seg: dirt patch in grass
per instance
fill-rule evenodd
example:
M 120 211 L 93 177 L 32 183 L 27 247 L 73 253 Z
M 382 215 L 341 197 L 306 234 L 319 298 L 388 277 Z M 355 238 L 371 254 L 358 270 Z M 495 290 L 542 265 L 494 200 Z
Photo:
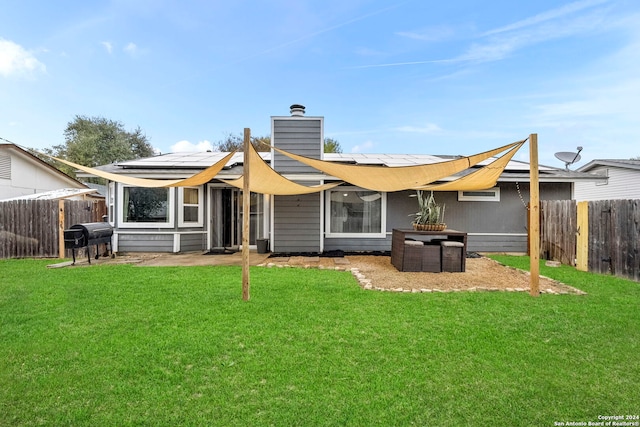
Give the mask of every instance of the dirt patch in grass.
M 391 264 L 389 256 L 368 256 L 350 256 L 344 257 L 349 262 L 337 261 L 341 258 L 324 258 L 314 259 L 302 257 L 290 257 L 284 264 L 294 267 L 315 267 L 332 269 L 336 268 L 348 270 L 352 270 L 363 286 L 371 289 L 416 292 L 443 291 L 447 292 L 462 291 L 514 291 L 529 292 L 530 286 L 530 276 L 528 272 L 505 266 L 489 258 L 483 257 L 466 259 L 466 272 L 453 273 L 449 272 L 434 273 L 424 272 L 400 272 Z M 560 282 L 541 276 L 539 282 L 539 288 L 542 293 L 573 294 L 582 294 L 583 292 Z
M 391 264 L 389 255 L 348 255 L 343 257 L 311 256 L 271 256 L 252 253 L 251 264 L 266 267 L 289 267 L 334 269 L 352 271 L 362 287 L 369 289 L 401 291 L 402 292 L 420 292 L 491 291 L 514 291 L 529 292 L 530 282 L 529 273 L 503 265 L 489 258 L 483 257 L 466 259 L 466 271 L 459 273 L 400 272 Z M 131 263 L 141 266 L 241 265 L 242 258 L 240 253 L 229 255 L 203 255 L 199 253 L 173 254 L 158 254 L 136 253 L 134 254 L 120 254 L 114 259 L 100 260 L 107 263 Z M 571 294 L 584 294 L 584 292 L 554 280 L 540 276 L 539 288 L 542 293 Z

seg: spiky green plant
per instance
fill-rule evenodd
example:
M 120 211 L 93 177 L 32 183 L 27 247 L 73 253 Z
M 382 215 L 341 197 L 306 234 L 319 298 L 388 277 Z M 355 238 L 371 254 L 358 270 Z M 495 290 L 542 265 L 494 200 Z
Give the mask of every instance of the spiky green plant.
M 418 200 L 419 212 L 410 215 L 415 217 L 414 223 L 419 224 L 439 224 L 444 222 L 445 205 L 439 205 L 436 201 L 432 190 L 427 196 L 422 190 L 417 190 L 416 195 Z

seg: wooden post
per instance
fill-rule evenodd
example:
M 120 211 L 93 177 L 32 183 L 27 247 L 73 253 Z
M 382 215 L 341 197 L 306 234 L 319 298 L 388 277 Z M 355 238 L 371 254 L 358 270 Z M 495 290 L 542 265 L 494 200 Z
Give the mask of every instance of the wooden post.
M 588 207 L 589 203 L 587 201 L 577 202 L 577 224 L 576 255 L 576 268 L 581 271 L 588 271 L 589 245 L 589 228 Z
M 58 202 L 58 206 L 59 210 L 58 215 L 58 234 L 59 258 L 65 258 L 65 247 L 64 238 L 65 216 L 64 199 L 60 199 Z
M 531 134 L 529 138 L 530 154 L 530 187 L 529 232 L 530 237 L 529 241 L 530 265 L 530 296 L 539 296 L 539 264 L 540 242 L 540 221 L 539 198 L 539 180 L 538 149 L 537 134 Z
M 249 158 L 250 154 L 250 129 L 245 127 L 243 146 L 244 151 L 243 172 L 243 215 L 242 238 L 242 298 L 247 302 L 250 298 L 250 279 L 249 258 L 250 254 L 249 249 L 250 221 L 250 162 Z

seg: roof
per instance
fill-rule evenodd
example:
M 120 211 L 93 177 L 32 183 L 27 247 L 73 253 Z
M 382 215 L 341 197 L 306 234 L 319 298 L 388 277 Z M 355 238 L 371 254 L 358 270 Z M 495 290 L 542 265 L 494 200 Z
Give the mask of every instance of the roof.
M 584 165 L 577 169 L 577 171 L 582 172 L 587 172 L 599 166 L 605 166 L 636 170 L 640 170 L 640 160 L 632 159 L 595 159 L 590 162 Z
M 170 168 L 175 169 L 199 169 L 208 167 L 223 158 L 229 152 L 195 152 L 193 153 L 173 153 L 144 158 L 125 161 L 115 164 L 115 170 L 132 169 Z M 341 153 L 325 153 L 323 160 L 327 161 L 363 165 L 377 165 L 391 167 L 432 164 L 450 160 L 463 156 L 454 156 L 419 154 L 383 154 L 353 153 L 349 154 Z M 506 168 L 510 170 L 517 170 L 528 171 L 530 166 L 526 163 L 512 160 Z M 233 156 L 227 167 L 229 168 L 243 163 L 243 153 L 239 152 Z M 259 152 L 260 156 L 267 162 L 271 162 L 271 152 Z M 558 168 L 540 166 L 540 170 L 557 170 Z M 487 165 L 491 160 L 480 162 L 479 165 Z
M 215 152 L 170 153 L 146 158 L 130 160 L 103 166 L 95 168 L 108 172 L 129 174 L 140 177 L 175 179 L 189 176 L 198 171 L 210 166 L 223 158 L 229 152 Z M 378 165 L 382 167 L 393 167 L 432 164 L 459 158 L 464 156 L 450 155 L 362 153 L 324 153 L 324 161 L 362 165 Z M 539 165 L 540 181 L 560 181 L 571 182 L 585 179 L 594 180 L 592 175 L 549 166 Z M 527 181 L 529 177 L 529 163 L 515 160 L 510 160 L 499 181 Z M 228 177 L 236 177 L 241 175 L 244 156 L 242 152 L 237 152 L 219 174 Z M 259 152 L 260 156 L 267 162 L 271 161 L 272 156 L 271 152 Z M 478 163 L 477 167 L 484 166 L 496 158 L 492 158 Z M 91 176 L 79 172 L 77 176 Z M 474 171 L 470 169 L 460 175 Z M 458 175 L 449 179 L 460 177 Z
M 39 193 L 19 196 L 3 200 L 3 201 L 22 200 L 57 200 L 80 196 L 87 195 L 98 192 L 94 189 L 62 188 L 64 189 L 52 190 Z M 94 197 L 98 195 L 96 194 Z
M 225 157 L 230 152 L 194 152 L 190 153 L 174 153 L 164 154 L 156 156 L 125 161 L 112 165 L 117 166 L 116 170 L 120 169 L 141 168 L 160 168 L 164 169 L 168 168 L 179 169 L 203 169 L 208 167 Z M 228 163 L 228 165 L 243 164 L 243 152 L 237 152 Z M 260 152 L 261 156 L 267 161 L 270 161 L 271 155 L 269 152 Z

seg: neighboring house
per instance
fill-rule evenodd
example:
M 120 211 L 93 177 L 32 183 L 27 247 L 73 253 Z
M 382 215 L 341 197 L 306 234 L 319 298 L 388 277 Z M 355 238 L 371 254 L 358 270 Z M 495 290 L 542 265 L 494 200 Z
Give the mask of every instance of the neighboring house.
M 588 181 L 576 182 L 574 193 L 575 200 L 582 201 L 620 199 L 640 199 L 640 160 L 604 159 L 596 159 L 577 169 L 578 172 L 593 174 L 603 178 L 599 181 Z
M 0 200 L 32 195 L 52 190 L 72 189 L 90 190 L 87 186 L 72 178 L 25 150 L 13 144 L 0 142 Z
M 328 251 L 389 251 L 391 247 L 391 233 L 394 228 L 411 228 L 411 215 L 417 211 L 417 202 L 412 191 L 383 192 L 364 190 L 345 183 L 332 189 L 310 194 L 291 196 L 252 194 L 250 212 L 251 233 L 250 244 L 255 246 L 257 239 L 269 239 L 271 251 L 281 253 L 320 253 Z M 242 175 L 243 155 L 235 155 L 215 178 L 206 184 L 192 187 L 160 188 L 142 188 L 111 181 L 108 185 L 107 200 L 110 222 L 114 227 L 114 250 L 123 252 L 144 251 L 169 252 L 202 251 L 239 246 L 241 242 L 242 218 L 242 191 L 225 183 L 220 179 L 235 179 Z M 449 191 L 436 193 L 437 202 L 446 204 L 445 221 L 449 228 L 468 232 L 468 250 L 473 251 L 500 252 L 527 252 L 527 203 L 529 199 L 529 164 L 511 160 L 495 187 L 487 190 L 463 192 Z M 374 165 L 384 167 L 434 163 L 454 158 L 450 156 L 379 154 L 332 154 L 323 152 L 324 118 L 307 116 L 292 107 L 292 116 L 271 117 L 271 141 L 274 146 L 289 152 L 333 162 Z M 226 153 L 209 152 L 187 154 L 176 153 L 106 165 L 100 168 L 105 171 L 140 178 L 169 179 L 186 178 L 221 160 Z M 588 174 L 540 166 L 540 200 L 567 200 L 572 198 L 574 184 L 579 181 L 601 179 Z M 260 154 L 279 174 L 304 185 L 326 183 L 337 180 L 274 151 Z

